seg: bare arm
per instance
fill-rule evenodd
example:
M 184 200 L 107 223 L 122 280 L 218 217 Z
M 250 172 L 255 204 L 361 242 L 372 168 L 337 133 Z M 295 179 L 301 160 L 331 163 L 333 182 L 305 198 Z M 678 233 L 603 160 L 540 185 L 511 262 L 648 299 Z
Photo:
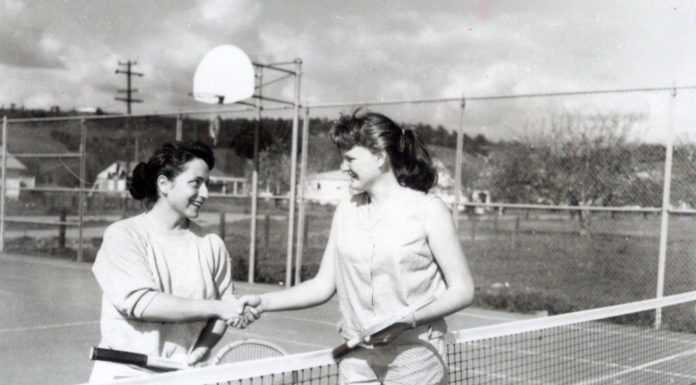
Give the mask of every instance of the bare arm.
M 327 243 L 317 275 L 313 278 L 289 289 L 266 293 L 259 296 L 244 296 L 239 299 L 256 308 L 259 313 L 267 311 L 276 311 L 301 309 L 314 306 L 322 303 L 328 300 L 332 297 L 336 290 L 334 270 L 335 249 L 336 213 L 332 222 L 331 229 Z
M 198 320 L 206 320 L 212 318 L 220 318 L 225 320 L 229 320 L 236 317 L 241 313 L 245 302 L 227 297 L 223 300 L 205 300 L 191 299 L 180 297 L 165 293 L 157 293 L 148 305 L 142 310 L 138 319 L 146 321 L 161 322 L 193 321 Z
M 474 294 L 474 283 L 460 242 L 456 232 L 450 211 L 441 200 L 435 199 L 428 202 L 426 228 L 429 245 L 442 273 L 447 286 L 446 291 L 432 303 L 415 313 L 415 323 L 421 323 L 441 318 L 468 306 L 472 303 Z
M 260 304 L 257 308 L 260 312 L 269 311 L 294 310 L 310 307 L 320 304 L 328 300 L 332 297 L 336 290 L 335 283 L 334 268 L 333 235 L 330 235 L 327 247 L 325 250 L 317 275 L 313 278 L 289 289 L 267 293 L 260 296 Z

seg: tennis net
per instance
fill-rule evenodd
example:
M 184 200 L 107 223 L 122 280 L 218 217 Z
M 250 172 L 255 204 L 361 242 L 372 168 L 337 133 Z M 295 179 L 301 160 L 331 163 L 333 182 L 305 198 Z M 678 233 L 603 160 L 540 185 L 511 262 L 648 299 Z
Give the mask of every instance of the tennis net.
M 456 331 L 449 334 L 447 357 L 451 384 L 675 384 L 696 384 L 696 291 L 661 298 L 578 312 Z M 337 384 L 337 368 L 328 350 L 256 360 L 115 381 L 110 384 L 333 384 Z M 657 308 L 662 313 L 663 327 L 658 330 L 653 326 Z

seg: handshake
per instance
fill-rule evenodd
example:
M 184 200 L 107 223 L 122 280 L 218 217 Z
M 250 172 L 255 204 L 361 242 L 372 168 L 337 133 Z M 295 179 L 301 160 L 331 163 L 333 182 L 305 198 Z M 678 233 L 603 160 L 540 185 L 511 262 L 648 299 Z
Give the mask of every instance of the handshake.
M 232 326 L 241 329 L 245 328 L 250 324 L 260 318 L 262 312 L 261 307 L 261 297 L 257 295 L 244 295 L 238 298 L 225 298 L 220 301 L 221 307 L 220 311 L 218 313 L 218 317 L 224 320 L 228 326 Z

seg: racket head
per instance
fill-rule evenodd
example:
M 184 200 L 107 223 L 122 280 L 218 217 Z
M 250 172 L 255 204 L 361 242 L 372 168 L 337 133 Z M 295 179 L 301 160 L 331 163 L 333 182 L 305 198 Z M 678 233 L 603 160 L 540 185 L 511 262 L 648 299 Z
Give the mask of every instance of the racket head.
M 221 348 L 212 360 L 213 365 L 220 365 L 228 363 L 274 357 L 282 356 L 287 354 L 285 350 L 279 346 L 270 342 L 256 339 L 243 339 L 245 340 L 236 341 Z

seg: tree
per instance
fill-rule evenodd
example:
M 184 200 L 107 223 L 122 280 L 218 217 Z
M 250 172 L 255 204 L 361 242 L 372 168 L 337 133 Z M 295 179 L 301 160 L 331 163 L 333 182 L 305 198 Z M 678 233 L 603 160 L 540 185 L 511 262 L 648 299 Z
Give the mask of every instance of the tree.
M 494 191 L 499 198 L 515 202 L 532 202 L 583 207 L 636 204 L 654 200 L 659 187 L 659 182 L 639 177 L 640 165 L 635 151 L 640 147 L 629 143 L 628 137 L 635 124 L 643 118 L 638 115 L 604 114 L 587 115 L 566 113 L 552 116 L 543 125 L 529 129 L 532 133 L 526 144 L 516 143 L 498 154 L 500 158 L 493 180 Z M 577 215 L 581 235 L 588 235 L 591 222 L 590 210 L 579 209 Z M 654 192 L 638 199 L 629 194 L 637 186 Z

